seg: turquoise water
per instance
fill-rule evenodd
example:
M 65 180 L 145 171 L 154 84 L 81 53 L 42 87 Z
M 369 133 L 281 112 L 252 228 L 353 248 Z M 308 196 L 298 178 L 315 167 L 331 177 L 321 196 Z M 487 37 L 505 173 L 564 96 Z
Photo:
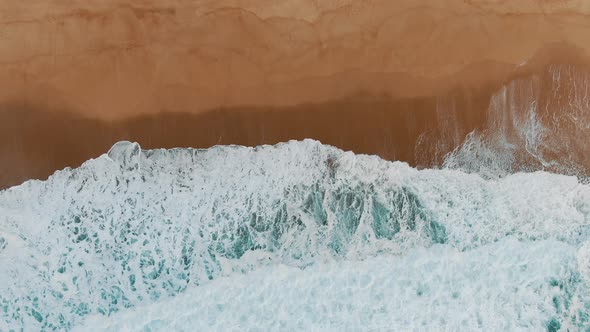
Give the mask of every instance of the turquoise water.
M 77 168 L 59 171 L 46 181 L 31 181 L 0 193 L 0 330 L 124 329 L 138 330 L 249 329 L 320 329 L 324 330 L 409 329 L 557 330 L 561 328 L 590 329 L 590 188 L 575 177 L 538 172 L 489 179 L 455 170 L 416 170 L 403 163 L 383 161 L 377 157 L 358 155 L 308 140 L 255 148 L 228 146 L 207 149 L 141 150 L 139 145 L 121 141 L 104 155 Z

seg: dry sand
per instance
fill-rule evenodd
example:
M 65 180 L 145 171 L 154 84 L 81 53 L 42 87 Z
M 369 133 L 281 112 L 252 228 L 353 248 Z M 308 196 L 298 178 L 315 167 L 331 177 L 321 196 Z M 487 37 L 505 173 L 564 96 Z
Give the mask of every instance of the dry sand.
M 254 145 L 309 137 L 346 149 L 427 166 L 440 163 L 440 154 L 425 154 L 415 150 L 417 138 L 426 131 L 440 131 L 449 124 L 440 114 L 450 107 L 456 115 L 452 125 L 455 136 L 440 138 L 445 151 L 453 148 L 465 134 L 484 123 L 490 97 L 506 82 L 542 71 L 550 64 L 574 63 L 585 69 L 590 48 L 590 5 L 587 1 L 535 0 L 512 1 L 496 0 L 449 1 L 401 0 L 355 0 L 333 1 L 303 0 L 141 0 L 130 1 L 27 0 L 0 2 L 0 188 L 31 178 L 43 178 L 60 168 L 74 166 L 105 151 L 118 139 L 138 140 L 145 148 L 184 146 L 204 147 L 232 143 Z

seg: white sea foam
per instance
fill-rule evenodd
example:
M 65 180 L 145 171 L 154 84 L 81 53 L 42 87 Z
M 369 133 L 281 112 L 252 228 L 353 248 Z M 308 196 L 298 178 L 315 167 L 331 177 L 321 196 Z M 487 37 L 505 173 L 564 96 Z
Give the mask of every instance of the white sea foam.
M 255 148 L 221 146 L 205 150 L 183 149 L 142 151 L 137 144 L 122 142 L 113 147 L 110 152 L 79 167 L 58 172 L 46 181 L 31 181 L 0 193 L 0 330 L 22 327 L 26 330 L 73 329 L 90 316 L 85 327 L 120 329 L 128 325 L 151 330 L 255 328 L 258 320 L 262 329 L 353 329 L 357 328 L 426 329 L 442 326 L 448 329 L 527 329 L 589 326 L 590 298 L 588 291 L 590 220 L 590 188 L 575 177 L 542 173 L 515 174 L 492 180 L 454 170 L 415 170 L 404 163 L 384 161 L 376 157 L 356 155 L 308 140 Z M 362 287 L 362 279 L 370 278 L 369 284 Z
M 192 288 L 179 296 L 144 307 L 139 307 L 108 318 L 101 316 L 91 317 L 79 331 L 171 331 L 217 330 L 226 331 L 235 329 L 257 331 L 286 330 L 358 331 L 365 330 L 377 331 L 392 330 L 464 331 L 484 330 L 511 331 L 544 330 L 552 324 L 557 327 L 564 318 L 579 314 L 579 295 L 572 281 L 575 277 L 575 251 L 571 246 L 556 241 L 521 242 L 508 240 L 465 252 L 443 245 L 411 250 L 401 257 L 381 256 L 361 261 L 344 261 L 318 265 L 302 270 L 282 265 L 265 267 L 249 274 L 220 278 L 205 286 Z
M 546 170 L 562 174 L 588 176 L 588 156 L 590 152 L 590 145 L 586 144 L 590 138 L 590 75 L 585 71 L 581 71 L 571 65 L 553 65 L 545 72 L 525 78 L 517 79 L 502 87 L 491 99 L 483 128 L 475 130 L 463 138 L 450 139 L 455 144 L 460 142 L 453 151 L 444 156 L 444 167 L 477 173 L 488 178 L 503 176 L 520 171 Z M 457 121 L 452 121 L 445 127 L 452 128 Z M 450 137 L 444 136 L 442 142 L 447 141 Z M 444 109 L 444 113 L 454 114 Z

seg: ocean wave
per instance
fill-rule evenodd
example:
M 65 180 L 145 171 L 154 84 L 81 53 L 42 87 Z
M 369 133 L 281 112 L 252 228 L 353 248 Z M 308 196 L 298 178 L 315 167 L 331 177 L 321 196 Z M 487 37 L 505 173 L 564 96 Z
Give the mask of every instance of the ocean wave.
M 462 252 L 445 245 L 411 249 L 403 256 L 379 256 L 360 261 L 349 260 L 315 265 L 303 270 L 283 265 L 265 266 L 251 273 L 219 278 L 206 285 L 189 289 L 176 297 L 143 307 L 134 308 L 108 318 L 94 314 L 77 329 L 81 331 L 139 331 L 168 330 L 181 331 L 206 330 L 226 331 L 234 329 L 245 330 L 279 330 L 370 331 L 402 330 L 431 331 L 487 330 L 504 331 L 580 330 L 587 325 L 588 291 L 580 287 L 579 276 L 576 272 L 576 249 L 561 242 L 549 241 L 521 242 L 513 240 L 504 240 L 479 248 Z
M 106 154 L 77 168 L 57 172 L 46 181 L 34 181 L 0 192 L 0 325 L 0 329 L 73 329 L 88 317 L 116 317 L 131 308 L 164 301 L 181 293 L 222 292 L 215 285 L 227 287 L 227 279 L 237 276 L 246 284 L 265 270 L 269 279 L 278 268 L 302 270 L 311 284 L 321 288 L 321 266 L 343 267 L 345 279 L 351 275 L 355 262 L 366 261 L 368 271 L 378 270 L 380 264 L 391 264 L 387 271 L 402 275 L 414 255 L 433 264 L 440 264 L 439 258 L 462 257 L 475 265 L 479 257 L 494 261 L 493 255 L 501 255 L 512 268 L 498 268 L 499 276 L 511 287 L 528 287 L 525 276 L 536 276 L 530 283 L 534 294 L 521 315 L 507 317 L 511 327 L 538 327 L 531 322 L 540 316 L 548 327 L 563 326 L 588 327 L 590 302 L 588 294 L 588 241 L 590 237 L 590 187 L 576 177 L 539 172 L 513 174 L 491 179 L 457 170 L 417 170 L 404 163 L 385 161 L 374 156 L 358 155 L 308 140 L 254 148 L 221 146 L 205 149 L 142 150 L 138 144 L 120 141 Z M 480 298 L 491 292 L 493 301 L 512 301 L 491 283 L 481 282 L 473 296 Z M 451 303 L 454 293 L 432 279 L 423 285 L 431 292 L 444 294 L 438 304 Z M 476 277 L 456 262 L 457 282 L 466 283 Z M 445 278 L 449 273 L 440 266 L 433 270 L 419 267 L 433 278 Z M 488 305 L 464 313 L 467 320 L 474 320 Z M 495 270 L 479 263 L 473 271 L 486 275 Z M 515 267 L 530 264 L 541 272 L 521 271 Z M 403 289 L 403 280 L 393 277 L 394 290 Z M 440 315 L 455 310 L 439 305 Z M 277 281 L 268 280 L 267 291 L 278 285 Z M 376 273 L 376 280 L 386 280 L 386 275 Z M 469 303 L 452 307 L 459 311 Z M 547 267 L 541 262 L 547 252 Z M 407 313 L 418 313 L 408 306 Z

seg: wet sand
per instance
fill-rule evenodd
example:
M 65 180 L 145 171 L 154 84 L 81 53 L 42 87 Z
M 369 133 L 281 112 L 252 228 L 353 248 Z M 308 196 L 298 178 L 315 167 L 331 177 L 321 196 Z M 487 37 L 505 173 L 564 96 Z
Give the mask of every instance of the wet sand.
M 467 134 L 473 131 L 502 131 L 508 140 L 519 132 L 517 116 L 527 117 L 532 98 L 536 98 L 541 121 L 555 119 L 572 101 L 590 95 L 589 85 L 580 85 L 590 77 L 590 69 L 578 65 L 566 67 L 572 73 L 558 82 L 554 82 L 555 71 L 548 66 L 535 73 L 515 77 L 504 85 L 511 96 L 500 101 L 511 105 L 500 105 L 501 110 L 492 108 L 493 99 L 501 97 L 501 85 L 479 90 L 464 88 L 440 97 L 393 98 L 385 95 L 377 96 L 366 93 L 330 102 L 301 104 L 296 106 L 270 107 L 248 106 L 216 109 L 206 112 L 164 112 L 136 116 L 118 120 L 104 120 L 88 118 L 70 110 L 48 109 L 20 101 L 0 107 L 0 154 L 3 171 L 0 175 L 0 187 L 7 187 L 31 178 L 42 179 L 59 169 L 76 166 L 107 151 L 112 144 L 120 140 L 138 141 L 145 149 L 183 147 L 207 148 L 219 144 L 237 144 L 251 146 L 310 138 L 357 153 L 374 154 L 389 160 L 401 160 L 418 167 L 441 166 L 446 154 L 463 143 Z M 584 142 L 589 134 L 583 130 L 574 135 L 575 128 L 560 124 L 561 128 L 546 127 L 554 132 L 560 142 L 570 141 L 562 150 L 555 149 L 556 158 L 579 158 L 578 163 L 590 167 Z M 590 115 L 578 118 L 576 123 L 584 125 L 590 124 Z M 577 82 L 572 79 L 574 74 L 583 78 Z M 572 147 L 576 144 L 583 144 L 577 150 Z
M 586 37 L 590 35 L 589 10 L 584 2 L 534 1 L 511 2 L 488 0 L 458 1 L 364 1 L 318 2 L 310 0 L 292 1 L 195 1 L 185 0 L 121 1 L 35 0 L 0 4 L 0 189 L 33 178 L 44 178 L 62 167 L 75 166 L 106 151 L 115 142 L 122 139 L 137 141 L 145 148 L 174 147 L 209 147 L 216 144 L 271 144 L 292 139 L 312 138 L 357 153 L 376 154 L 391 160 L 402 160 L 421 167 L 440 165 L 443 155 L 460 144 L 468 132 L 486 125 L 491 96 L 515 79 L 542 73 L 552 64 L 573 64 L 586 69 L 590 47 Z
M 40 110 L 34 107 L 16 103 L 5 107 L 6 111 L 0 112 L 0 154 L 4 171 L 0 175 L 0 187 L 7 187 L 31 178 L 45 178 L 56 170 L 69 166 L 76 166 L 88 159 L 106 152 L 113 143 L 120 140 L 138 141 L 143 148 L 197 147 L 204 148 L 219 144 L 238 144 L 252 146 L 312 138 L 328 144 L 359 153 L 375 154 L 391 160 L 401 160 L 416 163 L 414 144 L 422 133 L 435 130 L 442 125 L 437 119 L 437 110 L 442 102 L 432 98 L 416 98 L 397 100 L 385 97 L 358 96 L 333 102 L 284 107 L 240 107 L 214 110 L 201 113 L 181 113 L 169 112 L 140 116 L 118 121 L 106 121 L 85 118 L 72 112 Z M 463 137 L 470 130 L 483 122 L 485 97 L 457 96 L 455 100 L 459 107 L 482 110 L 460 113 L 465 118 L 456 124 Z M 428 163 L 435 161 L 422 159 Z

